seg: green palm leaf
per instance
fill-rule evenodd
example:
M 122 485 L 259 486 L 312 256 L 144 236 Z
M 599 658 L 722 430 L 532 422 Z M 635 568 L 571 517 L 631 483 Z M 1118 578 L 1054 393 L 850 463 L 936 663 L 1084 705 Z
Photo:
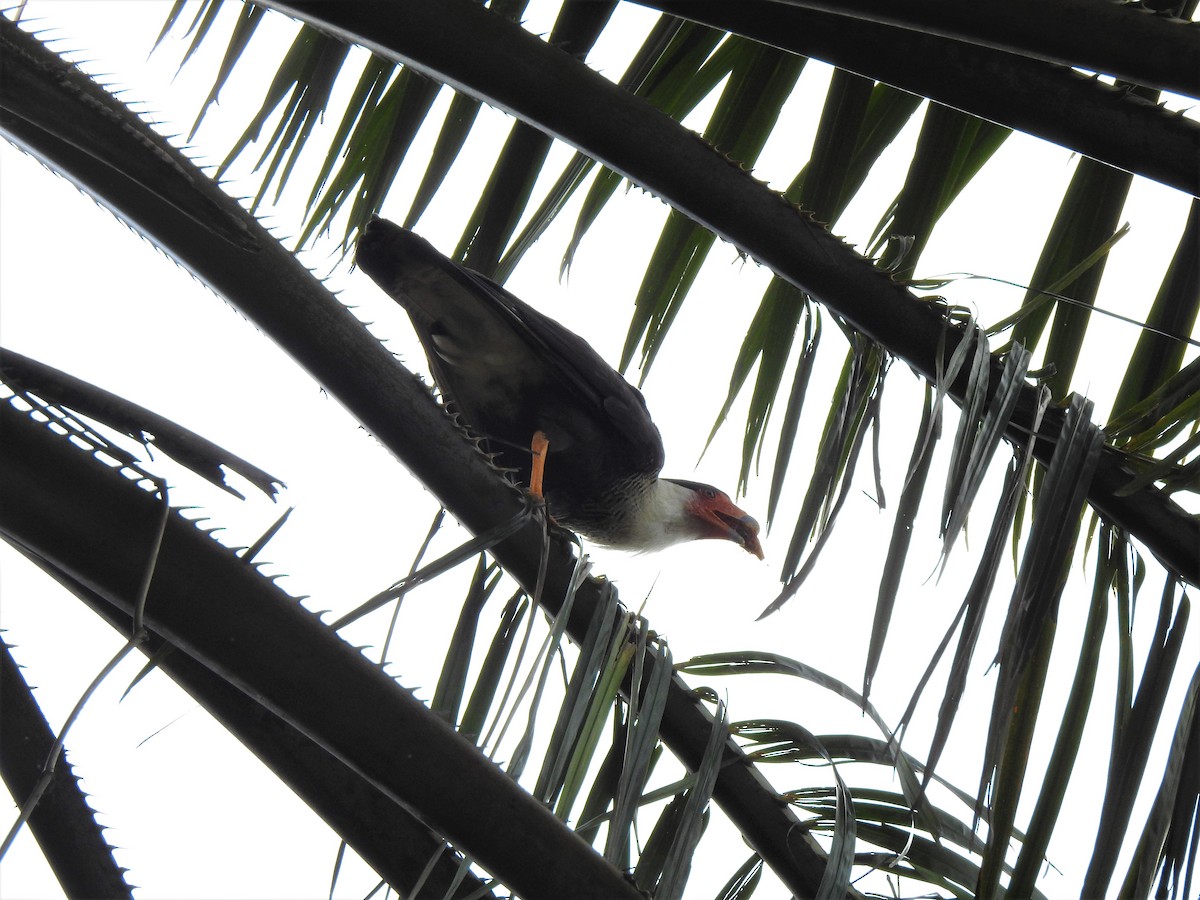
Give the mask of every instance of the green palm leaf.
M 773 520 L 785 504 L 784 485 L 810 392 L 823 315 L 831 315 L 851 342 L 782 572 L 789 584 L 772 609 L 797 591 L 814 564 L 850 491 L 868 426 L 878 439 L 884 377 L 895 357 L 930 379 L 879 594 L 864 680 L 862 703 L 878 670 L 946 396 L 962 407 L 941 517 L 947 551 L 962 527 L 1002 437 L 1019 446 L 972 585 L 902 720 L 908 722 L 936 665 L 961 626 L 924 780 L 929 788 L 967 679 L 1006 539 L 1026 545 L 998 652 L 999 672 L 981 782 L 991 787 L 988 848 L 970 860 L 924 836 L 951 831 L 965 848 L 971 829 L 954 830 L 924 796 L 913 765 L 888 742 L 904 795 L 855 804 L 857 855 L 844 827 L 849 781 L 805 796 L 823 831 L 834 826 L 837 865 L 789 875 L 794 892 L 842 892 L 849 867 L 907 851 L 897 870 L 962 897 L 1033 891 L 1094 696 L 1105 610 L 1116 607 L 1117 718 L 1101 822 L 1085 891 L 1109 889 L 1121 846 L 1138 843 L 1121 890 L 1145 896 L 1159 871 L 1160 890 L 1189 891 L 1194 858 L 1195 679 L 1180 710 L 1167 769 L 1145 827 L 1136 834 L 1129 814 L 1182 652 L 1189 599 L 1176 596 L 1175 578 L 1195 580 L 1196 521 L 1186 513 L 1197 489 L 1195 361 L 1186 363 L 1197 310 L 1195 201 L 1140 338 L 1129 337 L 1128 365 L 1104 433 L 1086 423 L 1085 406 L 1071 394 L 1133 171 L 1196 195 L 1200 127 L 1134 90 L 1116 89 L 1068 70 L 1070 65 L 1196 97 L 1200 64 L 1193 25 L 1116 6 L 1089 11 L 1084 29 L 1056 27 L 1062 4 L 1022 4 L 1019 27 L 1003 31 L 985 16 L 923 18 L 919 3 L 876 14 L 852 4 L 828 11 L 778 1 L 646 3 L 692 21 L 661 17 L 625 75 L 640 104 L 515 26 L 524 5 L 402 2 L 387 14 L 410 29 L 399 35 L 365 4 L 278 3 L 333 34 L 302 27 L 256 116 L 226 160 L 243 153 L 276 111 L 281 119 L 260 152 L 257 203 L 285 195 L 306 146 L 323 159 L 299 235 L 304 244 L 346 218 L 346 237 L 382 203 L 422 126 L 441 129 L 408 219 L 415 222 L 443 183 L 485 100 L 521 116 L 482 196 L 465 199 L 461 257 L 502 278 L 596 168 L 566 259 L 627 177 L 673 204 L 631 322 L 622 363 L 640 359 L 645 378 L 718 235 L 775 271 L 742 344 L 716 424 L 724 423 L 747 380 L 756 378 L 742 435 L 741 489 L 764 451 L 775 405 L 783 405 L 768 505 Z M 817 223 L 837 221 L 924 96 L 930 99 L 902 190 L 878 218 L 882 268 L 916 284 L 921 255 L 942 216 L 989 175 L 989 161 L 1013 128 L 1086 154 L 1075 170 L 1021 307 L 994 317 L 1013 326 L 1013 343 L 995 354 L 964 311 L 916 295 L 833 238 Z M 610 858 L 632 863 L 629 837 L 663 738 L 681 747 L 676 717 L 688 706 L 664 650 L 640 624 L 629 641 L 575 573 L 567 605 L 535 662 L 517 650 L 507 683 L 537 682 L 514 768 L 535 745 L 534 713 L 547 702 L 553 649 L 569 630 L 582 647 L 534 791 L 567 817 L 581 796 L 587 834 L 611 806 Z M 273 295 L 290 275 L 268 237 L 204 192 L 127 139 L 139 125 L 86 122 L 8 43 L 1 99 L 6 133 L 72 174 L 228 296 Z M 697 774 L 660 819 L 636 866 L 641 883 L 679 894 L 710 790 L 776 869 L 791 865 L 773 842 L 795 825 L 747 813 L 736 794 L 769 794 L 712 762 L 729 749 L 718 723 L 693 716 L 686 763 Z M 475 739 L 514 708 L 500 688 L 520 623 L 533 627 L 526 600 L 513 595 L 471 687 L 476 637 L 496 576 L 481 563 L 438 679 L 433 706 L 461 725 Z M 807 57 L 840 65 L 827 90 L 812 151 L 780 198 L 674 124 L 725 80 L 704 138 L 718 150 L 749 166 L 777 130 Z M 1076 552 L 1087 498 L 1101 515 L 1094 586 L 1074 686 L 1061 719 L 1040 709 L 1066 568 Z M 310 335 L 331 330 L 290 321 L 306 310 L 307 289 L 289 279 L 286 304 L 244 308 L 333 386 L 354 383 Z M 1157 630 L 1139 678 L 1132 601 L 1147 570 L 1125 536 L 1138 538 L 1168 566 Z M 512 497 L 489 504 L 425 462 L 416 465 L 480 532 L 513 515 Z M 1017 801 L 1030 793 L 1029 746 L 1052 726 L 1056 746 L 1015 865 L 1006 858 L 1011 837 L 1020 840 Z M 566 4 L 552 40 L 579 39 L 582 53 L 602 31 L 610 5 Z M 244 7 L 198 123 L 251 46 L 262 8 Z M 535 196 L 552 133 L 582 149 L 543 197 Z M 340 78 L 357 79 L 335 129 L 316 127 Z M 1044 463 L 1028 524 L 1016 506 L 1034 456 Z M 460 87 L 441 125 L 427 121 L 440 86 L 429 73 Z M 383 441 L 401 441 L 387 419 L 360 398 L 355 407 Z M 200 6 L 190 50 L 215 31 L 217 5 Z M 1055 402 L 1027 381 L 1029 354 L 1039 354 Z M 528 573 L 535 544 L 514 556 L 503 543 L 503 564 Z M 428 859 L 444 846 L 422 827 L 414 832 Z M 382 384 L 386 365 L 364 346 L 360 358 Z M 588 628 L 571 625 L 571 602 L 589 603 Z M 751 891 L 752 860 L 725 891 Z M 343 40 L 361 41 L 387 56 L 364 59 Z M 621 692 L 608 742 L 607 714 Z M 138 207 L 142 190 L 162 205 Z

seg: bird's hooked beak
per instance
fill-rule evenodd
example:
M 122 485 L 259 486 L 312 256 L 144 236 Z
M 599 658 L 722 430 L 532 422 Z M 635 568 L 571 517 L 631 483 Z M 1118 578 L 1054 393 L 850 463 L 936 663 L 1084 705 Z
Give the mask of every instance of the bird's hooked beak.
M 764 559 L 764 555 L 759 538 L 760 525 L 753 517 L 734 508 L 741 515 L 735 516 L 717 512 L 718 518 L 728 526 L 728 538 L 739 544 L 748 552 L 756 556 L 760 560 Z
M 710 526 L 710 533 L 705 536 L 733 541 L 760 560 L 765 559 L 759 537 L 760 527 L 757 521 L 734 504 L 726 494 L 715 489 L 704 486 L 693 509 L 695 515 Z

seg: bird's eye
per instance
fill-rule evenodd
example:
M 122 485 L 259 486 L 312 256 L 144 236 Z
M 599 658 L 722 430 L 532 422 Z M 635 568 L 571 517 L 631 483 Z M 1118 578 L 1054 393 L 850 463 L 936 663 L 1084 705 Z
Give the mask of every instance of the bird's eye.
M 711 488 L 707 488 L 703 490 L 703 494 L 706 499 L 715 499 L 717 495 L 716 490 Z

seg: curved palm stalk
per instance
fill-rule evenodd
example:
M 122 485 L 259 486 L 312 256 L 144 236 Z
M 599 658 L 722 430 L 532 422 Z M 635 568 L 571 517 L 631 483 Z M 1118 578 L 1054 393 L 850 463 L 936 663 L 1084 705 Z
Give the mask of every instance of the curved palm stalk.
M 1041 629 L 1012 625 L 1013 633 L 1023 634 L 1022 643 L 1027 649 L 1009 658 L 1006 677 L 1007 685 L 1002 697 L 1013 698 L 1017 690 L 1027 697 L 1030 714 L 1011 732 L 1013 740 L 1005 741 L 998 736 L 992 742 L 991 757 L 995 762 L 1011 756 L 1012 763 L 992 762 L 1007 796 L 1013 796 L 1023 778 L 1023 766 L 1015 757 L 1022 752 L 1021 747 L 1027 743 L 1027 736 L 1033 725 L 1032 709 L 1036 707 L 1036 698 L 1040 690 L 1041 679 L 1033 669 L 1027 669 L 1025 660 L 1030 658 L 1029 641 L 1036 637 Z M 1058 544 L 1058 548 L 1047 555 L 1041 563 L 1031 563 L 1026 571 L 1035 572 L 1041 570 L 1051 577 L 1045 578 L 1029 574 L 1032 583 L 1043 583 L 1043 589 L 1049 589 L 1050 594 L 1044 594 L 1037 602 L 1045 606 L 1048 597 L 1053 597 L 1053 586 L 1057 581 L 1056 575 L 1051 571 L 1061 564 L 1064 554 L 1062 541 L 1065 535 L 1061 530 L 1049 545 Z M 999 856 L 993 853 L 984 874 L 982 888 L 986 893 L 996 882 L 1000 870 Z M 1065 522 L 1078 517 L 1071 511 L 1073 505 L 1064 494 L 1061 502 L 1056 501 L 1054 506 L 1060 513 L 1067 512 L 1061 521 Z M 1011 826 L 1011 819 L 1006 811 L 1000 832 L 1004 835 Z M 521 105 L 521 100 L 516 91 L 506 96 L 511 104 Z M 438 57 L 440 64 L 449 65 L 451 61 L 446 57 Z M 1002 742 L 1010 749 L 1001 755 L 999 747 Z M 998 703 L 999 708 L 1008 708 L 1006 703 Z M 427 57 L 421 60 L 426 65 L 430 64 Z M 807 287 L 802 280 L 797 286 Z M 994 846 L 1003 846 L 999 840 Z M 440 76 L 445 77 L 445 72 L 438 72 Z M 1042 523 L 1049 528 L 1049 522 Z
M 195 433 L 153 412 L 75 377 L 6 348 L 0 348 L 0 380 L 31 403 L 47 403 L 65 407 L 119 430 L 132 438 L 153 446 L 202 477 L 211 484 L 241 499 L 242 495 L 226 482 L 224 468 L 236 473 L 273 499 L 284 485 L 282 481 Z M 128 463 L 119 448 L 111 445 L 105 451 Z
M 108 844 L 66 755 L 66 749 L 60 749 L 55 763 L 53 780 L 28 819 L 29 827 L 65 893 L 72 897 L 132 897 L 132 889 L 124 877 L 125 870 L 117 865 L 112 854 L 113 847 Z M 0 774 L 13 798 L 23 804 L 41 778 L 55 741 L 55 735 L 46 721 L 7 644 L 0 643 L 0 707 L 3 711 L 3 727 L 0 731 Z
M 386 674 L 263 576 L 180 516 L 169 516 L 146 608 L 146 626 L 237 688 L 394 803 L 419 811 L 423 820 L 524 896 L 554 900 L 562 897 L 637 898 L 619 871 L 607 864 L 474 747 Z M 0 474 L 5 500 L 0 522 L 5 538 L 129 617 L 133 611 L 134 581 L 158 516 L 158 500 L 86 452 L 5 402 L 0 408 L 5 436 Z M 503 828 L 479 809 L 503 811 Z M 421 760 L 420 766 L 396 766 L 397 759 Z M 429 858 L 417 846 L 419 864 Z
M 1009 105 L 1007 114 L 993 109 L 987 110 L 1000 118 L 1015 113 L 1019 116 L 1028 116 L 1025 111 L 1053 107 L 1057 111 L 1041 125 L 1061 130 L 1075 110 L 1087 110 L 1083 125 L 1094 129 L 1096 134 L 1107 138 L 1114 134 L 1126 135 L 1138 132 L 1127 123 L 1106 122 L 1097 124 L 1094 119 L 1096 109 L 1106 109 L 1113 98 L 1123 109 L 1137 110 L 1139 100 L 1119 91 L 1110 91 L 1106 97 L 1103 93 L 1107 88 L 1040 64 L 1028 71 L 1027 62 L 1004 53 L 982 58 L 999 68 L 988 73 L 988 77 L 980 79 L 977 70 L 981 62 L 973 47 L 931 47 L 917 53 L 903 44 L 912 34 L 885 28 L 878 46 L 863 54 L 864 43 L 857 34 L 849 44 L 849 51 L 867 59 L 869 67 L 877 65 L 879 60 L 901 51 L 898 57 L 893 55 L 893 73 L 882 73 L 878 77 L 899 78 L 899 83 L 910 85 L 909 73 L 927 60 L 937 60 L 939 67 L 946 59 L 957 59 L 963 54 L 967 55 L 969 62 L 957 72 L 948 72 L 942 67 L 915 87 L 935 97 L 948 85 L 958 90 L 960 86 L 967 86 L 962 95 L 967 108 L 978 109 L 979 97 L 996 94 Z M 653 291 L 642 290 L 638 305 L 638 314 L 631 326 L 623 356 L 623 364 L 629 361 L 634 351 L 634 344 L 639 334 L 645 331 L 646 337 L 643 375 L 694 278 L 698 265 L 712 239 L 706 231 L 691 231 L 674 215 L 667 226 L 677 225 L 676 231 L 690 231 L 691 239 L 677 239 L 673 245 L 661 243 L 656 261 L 665 249 L 673 259 L 650 266 L 644 284 L 654 285 Z M 757 354 L 764 354 L 752 407 L 748 416 L 743 465 L 743 481 L 749 467 L 751 448 L 761 441 L 767 422 L 770 402 L 782 381 L 782 368 L 789 346 L 783 335 L 787 333 L 786 323 L 776 323 L 782 325 L 768 355 L 763 348 L 748 345 L 744 348 L 734 380 L 739 385 Z M 788 7 L 781 10 L 778 4 L 760 4 L 771 23 L 769 30 L 759 27 L 757 35 L 777 44 L 781 43 L 780 34 L 790 34 L 795 24 L 779 20 L 778 15 L 816 15 L 819 20 L 803 30 L 803 41 L 812 42 L 815 36 L 825 35 L 825 40 L 835 47 L 846 47 L 844 21 L 835 21 L 832 29 L 828 27 L 831 17 L 825 16 L 825 32 L 821 30 L 820 13 L 814 14 Z M 1176 171 L 1183 173 L 1184 182 L 1176 182 L 1188 186 L 1186 180 L 1196 172 L 1192 164 L 1198 144 L 1194 124 L 1178 117 L 1167 117 L 1147 104 L 1153 115 L 1138 124 L 1138 128 L 1152 133 L 1166 124 L 1166 129 L 1184 128 L 1184 144 L 1175 144 Z M 916 221 L 908 221 L 906 213 L 904 223 L 897 222 L 896 227 L 904 233 L 915 233 L 918 245 L 929 233 Z M 904 196 L 935 199 L 938 207 L 944 202 L 939 190 L 931 190 L 922 184 L 922 190 L 906 191 Z M 1142 166 L 1146 158 L 1139 145 L 1136 153 L 1117 157 L 1130 167 Z M 1048 91 L 1066 89 L 1069 103 L 1047 103 Z M 1171 141 L 1161 134 L 1154 160 L 1161 159 L 1168 155 Z M 1068 332 L 1059 331 L 1059 335 L 1067 334 L 1068 345 L 1078 349 L 1079 328 L 1073 328 Z M 679 10 L 693 16 L 704 9 L 704 4 L 689 4 L 689 10 Z M 918 218 L 930 224 L 937 214 L 927 208 Z M 946 195 L 950 197 L 965 183 L 965 179 L 951 179 L 953 189 Z M 490 211 L 510 208 L 507 202 L 498 206 L 489 202 L 485 207 Z M 368 212 L 367 206 L 359 203 L 354 214 L 360 218 Z M 754 7 L 739 7 L 741 14 L 753 18 Z M 1068 322 L 1087 322 L 1078 315 L 1065 314 Z M 773 492 L 777 494 L 784 469 L 780 469 Z M 1037 133 L 1041 127 L 1035 122 L 1026 124 L 1027 129 Z M 796 41 L 782 41 L 791 50 L 796 50 Z M 830 57 L 827 50 L 819 50 L 818 55 L 840 60 L 838 56 Z M 916 254 L 909 249 L 907 258 L 910 265 L 914 261 Z M 1056 133 L 1041 128 L 1041 133 L 1053 139 Z M 796 303 L 774 309 L 801 308 Z M 500 216 L 508 215 L 510 224 L 516 209 L 507 214 L 498 212 Z M 1100 272 L 1098 268 L 1088 278 L 1093 282 Z M 615 178 L 609 177 L 607 183 L 615 187 Z M 481 256 L 485 269 L 490 269 L 490 264 Z M 1030 91 L 1034 92 L 1019 96 L 1017 90 Z M 1014 66 L 1027 68 L 1018 70 L 1014 79 Z M 940 141 L 935 141 L 934 147 L 946 146 Z M 669 241 L 671 235 L 665 232 L 663 241 Z M 798 369 L 797 378 L 803 379 L 803 371 Z M 728 5 L 724 5 L 722 14 L 728 14 Z M 726 407 L 733 401 L 732 389 Z M 1013 98 L 1020 96 L 1018 102 L 1013 106 Z M 798 412 L 799 407 L 793 404 L 792 411 Z M 504 184 L 512 184 L 513 180 L 505 179 Z M 1058 381 L 1063 382 L 1066 378 L 1060 374 Z M 805 52 L 814 52 L 805 44 Z M 679 246 L 685 251 L 680 257 Z M 659 270 L 666 268 L 666 276 Z M 785 461 L 787 454 L 780 454 Z
M 415 884 L 431 858 L 445 853 L 445 844 L 427 826 L 357 772 L 329 754 L 320 744 L 296 730 L 288 721 L 270 713 L 242 691 L 154 633 L 143 647 L 155 663 L 234 735 L 333 828 L 373 869 L 392 884 Z M 479 879 L 469 873 L 462 879 L 458 855 L 447 855 L 426 874 L 427 886 L 449 892 L 455 900 L 494 896 Z M 121 634 L 130 634 L 133 619 L 119 607 L 86 586 L 33 559 Z M 227 556 L 226 565 L 245 569 L 245 560 Z M 79 896 L 109 896 L 108 891 L 80 891 Z M 74 855 L 69 865 L 80 865 Z
M 990 0 L 965 7 L 950 0 L 785 0 L 788 4 L 832 12 L 844 17 L 891 24 L 904 29 L 933 34 L 1068 66 L 1077 66 L 1139 84 L 1200 97 L 1200 42 L 1188 23 L 1132 5 L 1112 3 L 1095 4 L 1086 0 L 1056 0 L 1052 4 L 1031 0 Z M 1156 47 L 1156 53 L 1141 53 L 1140 48 Z
M 131 223 L 273 337 L 420 479 L 466 527 L 479 534 L 513 517 L 523 506 L 520 494 L 496 474 L 437 407 L 427 389 L 250 216 L 180 154 L 117 101 L 5 19 L 0 19 L 0 126 L 8 138 L 37 155 Z M 781 879 L 798 897 L 814 893 L 825 869 L 824 855 L 733 741 L 727 739 L 713 797 Z M 672 676 L 661 726 L 662 741 L 693 771 L 701 764 L 714 720 L 683 680 Z M 542 559 L 542 530 L 529 526 L 491 550 L 507 571 L 532 591 Z M 576 566 L 567 545 L 554 543 L 542 601 L 556 614 Z M 591 611 L 600 600 L 598 582 L 581 584 L 568 624 L 568 634 L 580 641 L 587 632 Z M 24 82 L 40 85 L 39 102 L 29 103 Z M 228 223 L 206 218 L 210 204 L 224 211 Z M 65 140 L 38 124 L 39 120 L 62 128 Z M 78 103 L 81 92 L 90 98 L 87 106 Z M 172 178 L 184 186 L 171 191 Z
M 290 12 L 388 56 L 414 65 L 443 81 L 540 125 L 649 189 L 744 250 L 843 316 L 849 323 L 930 378 L 938 380 L 941 358 L 955 349 L 964 332 L 948 324 L 940 310 L 888 279 L 837 239 L 710 150 L 675 123 L 563 54 L 467 2 L 411 0 L 395 5 L 405 13 L 381 18 L 374 5 L 354 3 L 331 7 L 320 3 L 271 1 L 265 5 Z M 1118 500 L 1116 494 L 1126 480 L 1112 452 L 1103 455 L 1088 497 L 1100 512 L 1140 536 L 1167 565 L 1193 583 L 1200 582 L 1200 565 L 1193 550 L 1200 540 L 1200 527 L 1156 490 Z M 1033 388 L 1025 389 L 1008 435 L 1024 443 L 1036 404 Z M 1038 440 L 1034 452 L 1043 462 L 1052 454 L 1052 442 Z M 965 386 L 965 375 L 946 388 L 958 399 Z M 1056 431 L 1062 414 L 1052 409 L 1050 434 Z
M 188 256 L 193 262 L 202 261 L 204 257 L 215 253 L 221 255 L 230 253 L 230 245 L 216 237 L 211 230 L 200 228 L 189 227 L 184 229 L 184 236 L 188 239 L 195 242 L 195 246 Z M 250 266 L 245 265 L 245 259 L 239 260 L 238 254 L 223 258 L 222 262 L 233 263 L 239 275 L 251 278 Z M 177 242 L 172 245 L 181 256 L 188 252 L 184 249 L 183 242 Z M 41 138 L 35 131 L 23 131 L 22 135 L 26 138 L 31 140 L 36 137 Z M 5 116 L 5 126 L 19 126 L 19 121 L 15 122 L 11 117 Z M 74 162 L 81 163 L 86 162 L 86 156 L 81 160 L 77 154 Z M 216 273 L 216 268 L 206 268 L 205 271 L 212 275 Z M 668 714 L 664 719 L 665 724 L 671 717 L 669 708 Z M 263 253 L 266 245 L 260 244 L 263 248 L 258 252 Z M 232 282 L 235 278 L 231 275 L 227 281 Z M 275 285 L 270 287 L 268 291 L 276 289 Z M 160 214 L 160 218 L 170 218 Z M 5 96 L 6 102 L 11 98 Z M 126 200 L 132 199 L 126 196 Z M 724 774 L 721 780 L 725 780 Z M 258 262 L 262 263 L 261 257 Z M 367 358 L 371 358 L 368 353 Z M 379 423 L 384 424 L 386 429 L 386 423 Z
M 850 28 L 841 17 L 797 9 L 787 4 L 763 2 L 720 6 L 719 14 L 740 16 L 737 27 L 767 41 L 838 62 L 960 105 L 1105 158 L 1107 153 L 1076 142 L 1075 133 L 1093 134 L 1093 139 L 1111 141 L 1114 136 L 1138 136 L 1137 143 L 1110 157 L 1130 169 L 1155 174 L 1145 167 L 1171 157 L 1174 174 L 1164 180 L 1195 190 L 1189 180 L 1197 175 L 1193 161 L 1200 147 L 1194 122 L 1167 115 L 1135 96 L 1051 67 L 1003 53 L 994 53 L 949 41 L 926 47 L 910 47 L 905 41 L 926 37 L 883 25 L 873 46 L 867 41 L 874 24 L 860 21 Z M 684 244 L 691 254 L 685 266 L 668 265 L 668 278 L 652 266 L 645 279 L 657 293 L 643 291 L 623 356 L 623 363 L 631 360 L 635 338 L 645 329 L 648 363 L 692 283 L 697 264 L 711 238 L 701 231 Z M 786 322 L 775 322 L 781 327 L 770 350 L 749 344 L 744 347 L 726 407 L 757 356 L 762 353 L 762 363 L 747 424 L 742 481 L 748 473 L 752 446 L 761 444 L 772 398 L 782 382 L 782 369 L 788 350 Z M 351 218 L 350 229 L 374 207 L 393 170 L 391 166 L 375 188 L 360 195 Z M 489 188 L 485 208 L 510 223 L 517 210 L 493 202 L 498 199 Z M 1136 120 L 1116 119 L 1097 120 L 1097 113 L 1115 106 L 1122 116 L 1132 113 Z M 388 142 L 386 150 L 358 155 L 364 160 L 378 160 L 393 154 L 395 142 Z M 915 233 L 918 243 L 926 233 L 913 222 L 896 226 L 903 234 Z M 1155 134 L 1155 153 L 1148 158 L 1140 142 L 1145 134 Z M 705 3 L 689 3 L 681 13 L 704 18 Z M 911 81 L 913 73 L 931 62 L 936 67 L 920 81 Z M 1066 333 L 1068 346 L 1077 349 L 1078 326 Z M 1086 317 L 1064 312 L 1067 322 L 1086 323 Z M 922 188 L 910 196 L 933 198 L 937 192 Z M 491 250 L 476 260 L 489 271 Z M 1052 109 L 1053 113 L 1037 121 L 1037 110 Z M 797 31 L 796 21 L 806 25 L 795 39 L 787 37 Z M 873 68 L 890 58 L 890 70 Z M 773 491 L 776 495 L 785 467 L 780 470 Z M 945 67 L 961 59 L 966 61 L 951 71 Z M 546 201 L 556 210 L 563 198 Z M 949 89 L 959 93 L 946 98 L 940 92 Z M 984 62 L 993 67 L 980 77 Z M 1065 364 L 1056 380 L 1064 383 Z M 516 183 L 507 177 L 497 181 L 506 185 Z M 1086 277 L 1094 283 L 1100 269 Z M 1076 111 L 1082 111 L 1081 122 L 1075 123 Z M 350 164 L 351 177 L 360 164 Z M 910 249 L 909 264 L 916 258 Z M 616 178 L 606 179 L 614 187 Z
M 809 10 L 771 0 L 750 0 L 737 4 L 693 2 L 672 5 L 671 0 L 648 4 L 702 21 L 902 87 L 972 113 L 1042 137 L 1118 166 L 1196 193 L 1200 180 L 1192 163 L 1200 147 L 1195 123 L 1166 113 L 1140 98 L 1068 71 L 1027 58 L 891 26 Z M 1145 46 L 1152 47 L 1165 35 L 1195 44 L 1194 35 L 1167 22 L 1156 21 Z M 1145 20 L 1148 16 L 1125 12 L 1125 25 Z M 351 159 L 348 170 L 360 171 L 364 162 Z M 1187 73 L 1179 58 L 1166 64 Z M 371 195 L 375 208 L 382 196 L 377 189 Z M 1147 156 L 1145 135 L 1156 151 Z M 1158 49 L 1141 53 L 1141 57 L 1158 55 Z M 1129 39 L 1122 30 L 1122 44 Z
M 1043 62 L 918 32 L 808 9 L 775 0 L 747 0 L 733 5 L 713 0 L 637 0 L 644 5 L 759 40 L 901 88 L 971 114 L 1025 132 L 1195 195 L 1200 194 L 1200 177 L 1193 163 L 1200 149 L 1200 125 L 1121 90 Z M 1184 23 L 1159 22 L 1165 32 L 1193 45 L 1198 41 L 1195 29 Z M 1138 52 L 1142 58 L 1161 54 L 1157 40 L 1147 40 Z M 1139 135 L 1154 134 L 1154 154 L 1147 154 Z M 1126 32 L 1120 29 L 1114 36 L 1133 46 Z M 1128 12 L 1133 21 L 1147 18 L 1143 14 Z M 1087 5 L 1090 11 L 1110 4 Z

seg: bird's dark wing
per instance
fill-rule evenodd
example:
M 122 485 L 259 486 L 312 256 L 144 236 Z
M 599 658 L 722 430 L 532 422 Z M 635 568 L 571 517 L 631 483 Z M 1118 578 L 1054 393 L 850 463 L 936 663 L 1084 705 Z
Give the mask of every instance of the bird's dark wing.
M 491 280 L 470 270 L 460 269 L 510 315 L 513 326 L 559 376 L 565 379 L 575 396 L 603 413 L 632 445 L 653 445 L 657 458 L 652 464 L 655 474 L 663 463 L 661 437 L 650 416 L 642 393 L 628 382 L 594 351 L 588 343 L 556 321 L 540 313 Z
M 638 473 L 657 474 L 663 462 L 662 442 L 641 394 L 605 362 L 582 338 L 535 310 L 496 283 L 443 257 L 424 239 L 383 219 L 374 219 L 364 231 L 357 248 L 357 265 L 406 309 L 425 348 L 435 380 L 473 428 L 514 442 L 527 441 L 537 427 L 551 434 L 551 454 L 558 450 L 593 445 L 590 452 L 604 455 L 604 465 L 618 465 Z

